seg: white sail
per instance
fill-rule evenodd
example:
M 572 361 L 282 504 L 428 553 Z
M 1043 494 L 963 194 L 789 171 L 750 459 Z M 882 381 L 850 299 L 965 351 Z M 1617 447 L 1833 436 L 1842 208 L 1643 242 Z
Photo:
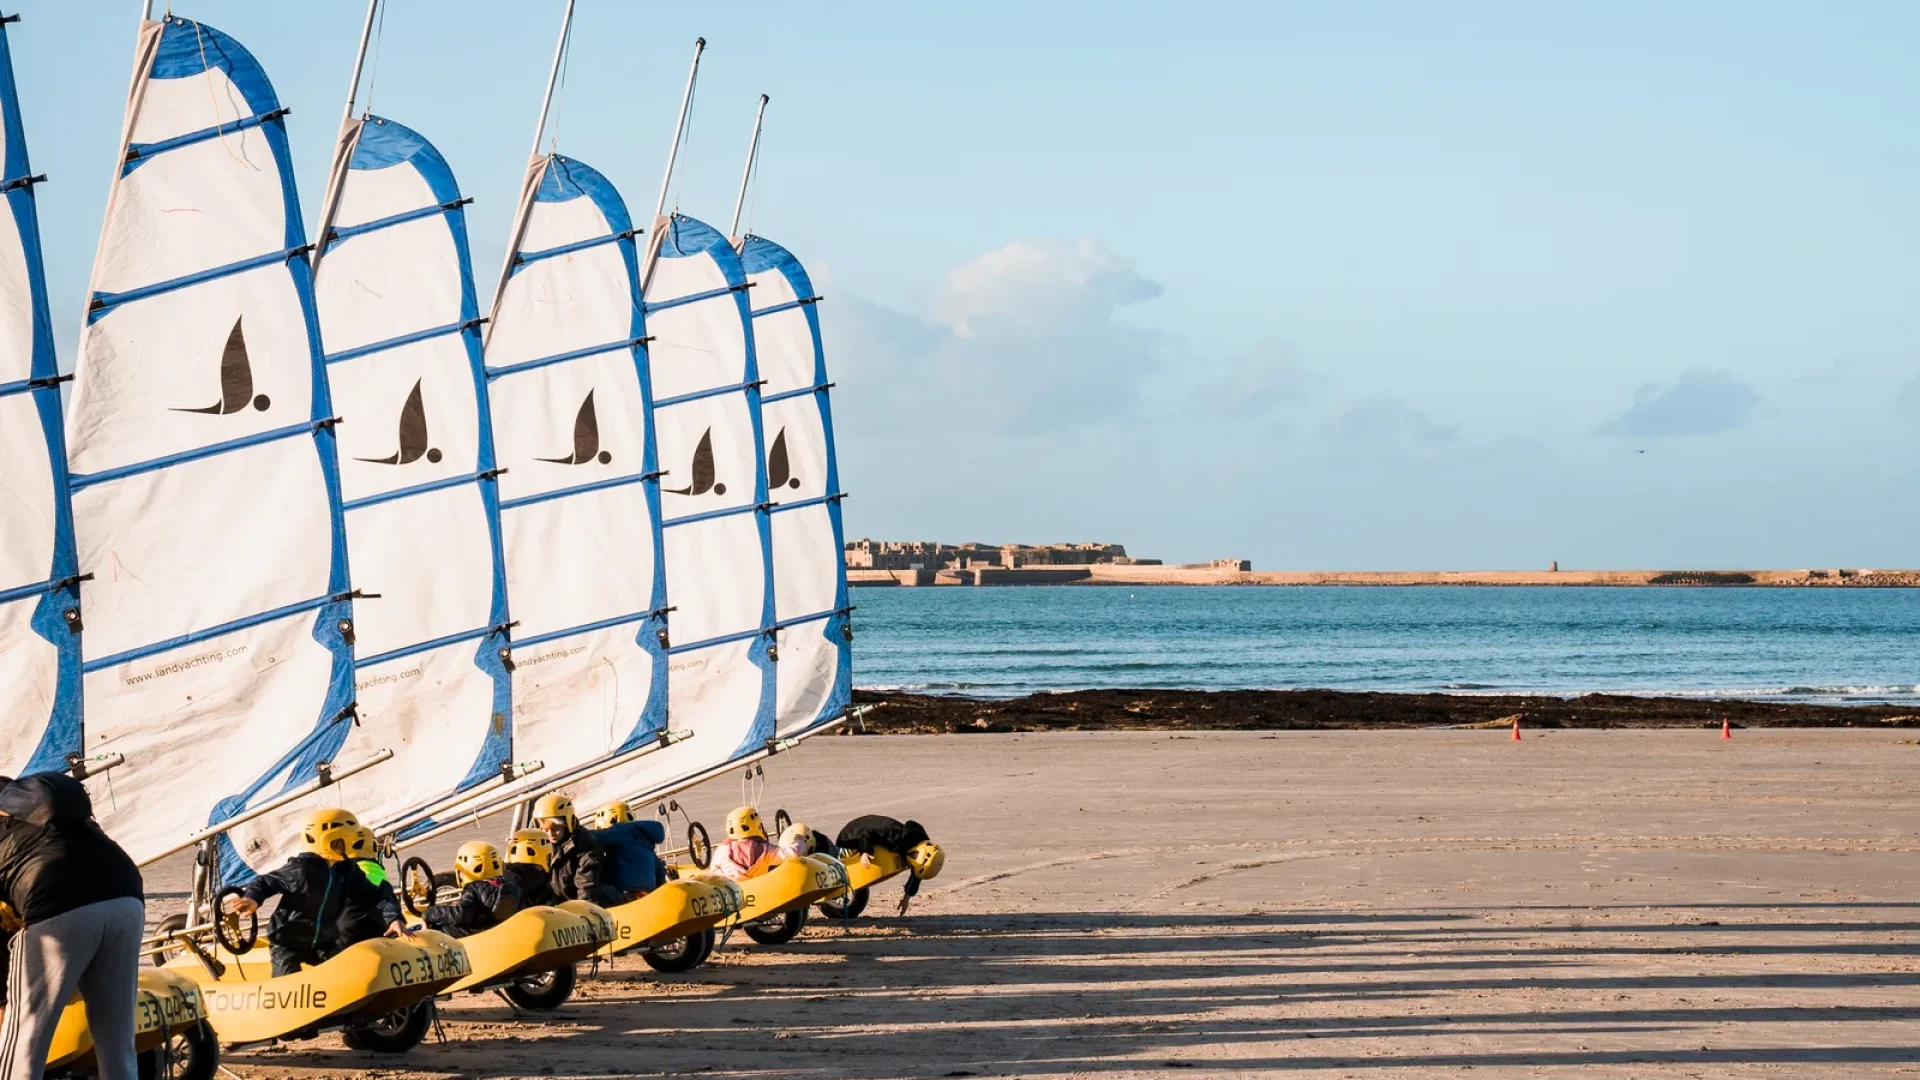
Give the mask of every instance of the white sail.
M 572 768 L 638 747 L 661 734 L 666 718 L 666 578 L 659 554 L 660 502 L 632 227 L 624 202 L 606 178 L 581 162 L 552 154 L 531 165 L 516 218 L 509 262 L 487 331 L 485 359 L 498 457 L 508 599 L 514 618 L 514 757 L 545 764 L 533 780 L 543 785 Z
M 33 190 L 36 180 L 29 164 L 7 36 L 8 17 L 0 19 L 0 718 L 0 770 L 10 775 L 67 768 L 67 755 L 80 751 L 80 644 L 77 624 L 68 621 L 79 608 L 56 362 L 52 342 Z
M 661 497 L 671 647 L 668 680 L 670 723 L 693 738 L 575 785 L 570 790 L 579 805 L 650 794 L 762 749 L 775 734 L 773 629 L 774 593 L 757 367 L 746 296 L 748 285 L 737 254 L 717 229 L 677 213 L 656 221 L 644 291 L 656 429 L 662 470 Z
M 851 704 L 851 629 L 845 567 L 841 499 L 826 366 L 818 320 L 817 296 L 802 265 L 786 248 L 760 237 L 747 235 L 737 245 L 751 291 L 754 348 L 761 380 L 761 418 L 767 446 L 777 646 L 776 732 L 783 739 L 800 736 L 843 715 Z
M 331 407 L 315 322 L 306 244 L 280 106 L 264 71 L 239 43 L 209 26 L 173 16 L 141 24 L 123 143 L 93 274 L 67 428 L 78 568 L 92 576 L 82 594 L 86 750 L 125 754 L 127 765 L 91 785 L 100 822 L 138 861 L 155 857 L 197 831 L 309 777 L 333 754 L 351 727 L 352 626 Z M 230 876 L 248 873 L 240 859 L 225 859 Z
M 369 824 L 388 822 L 499 776 L 512 755 L 506 586 L 499 531 L 496 469 L 463 200 L 447 162 L 423 136 L 392 120 L 370 116 L 346 123 L 337 152 L 314 286 L 332 396 L 340 418 L 339 453 L 349 557 L 358 587 L 369 597 L 356 605 L 356 689 L 360 722 L 339 752 L 348 761 L 391 749 L 392 761 L 235 829 L 236 848 L 258 869 L 281 860 L 294 848 L 301 819 L 316 805 L 346 805 Z

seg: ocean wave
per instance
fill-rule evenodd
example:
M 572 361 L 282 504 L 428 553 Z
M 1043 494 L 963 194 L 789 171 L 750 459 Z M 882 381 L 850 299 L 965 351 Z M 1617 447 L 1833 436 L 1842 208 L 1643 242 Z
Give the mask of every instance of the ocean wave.
M 1494 684 L 1470 682 L 1449 682 L 1440 685 L 1440 689 L 1447 691 L 1474 691 L 1497 690 L 1502 688 Z

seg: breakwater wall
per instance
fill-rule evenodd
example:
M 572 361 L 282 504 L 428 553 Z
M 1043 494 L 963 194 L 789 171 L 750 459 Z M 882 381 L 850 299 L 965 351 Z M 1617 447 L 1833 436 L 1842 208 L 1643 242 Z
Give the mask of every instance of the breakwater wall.
M 1291 586 L 1326 585 L 1353 586 L 1539 586 L 1606 587 L 1637 586 L 1705 587 L 1920 587 L 1920 570 L 1828 569 L 1757 570 L 1560 570 L 1538 571 L 1255 571 L 1206 566 L 1178 566 L 1096 564 L 1081 566 L 915 570 L 848 570 L 849 584 L 854 587 L 1240 585 Z

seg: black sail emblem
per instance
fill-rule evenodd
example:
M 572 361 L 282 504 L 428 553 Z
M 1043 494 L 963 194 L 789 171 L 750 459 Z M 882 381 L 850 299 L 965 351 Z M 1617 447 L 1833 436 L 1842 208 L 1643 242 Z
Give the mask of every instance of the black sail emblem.
M 697 496 L 711 492 L 716 495 L 724 495 L 727 489 L 725 483 L 716 483 L 716 470 L 710 426 L 703 434 L 695 449 L 691 465 L 691 482 L 688 487 L 676 489 L 662 489 L 670 493 Z
M 796 489 L 802 485 L 800 479 L 792 475 L 784 427 L 776 436 L 769 453 L 768 466 L 768 481 L 770 489 L 784 486 Z
M 241 319 L 237 317 L 222 353 L 219 375 L 221 390 L 221 400 L 212 406 L 190 408 L 174 407 L 170 411 L 212 415 L 226 415 L 241 412 L 250 404 L 257 410 L 264 411 L 270 407 L 270 399 L 265 393 L 255 397 L 253 376 Z
M 356 458 L 364 462 L 391 465 L 408 465 L 424 457 L 430 463 L 440 463 L 443 455 L 439 449 L 430 447 L 422 390 L 422 380 L 417 380 L 402 408 L 398 428 L 398 450 L 393 456 L 382 458 Z
M 572 454 L 565 457 L 536 459 L 545 462 L 567 465 L 578 465 L 596 462 L 603 465 L 611 463 L 612 455 L 600 449 L 600 437 L 593 396 L 594 392 L 590 390 L 576 414 L 573 438 L 574 445 Z

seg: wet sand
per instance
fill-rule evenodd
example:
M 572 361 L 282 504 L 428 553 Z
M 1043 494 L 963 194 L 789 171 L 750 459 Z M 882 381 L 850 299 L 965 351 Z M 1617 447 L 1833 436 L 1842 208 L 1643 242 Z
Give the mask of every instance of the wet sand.
M 443 1006 L 447 1042 L 387 1060 L 349 1051 L 335 1038 L 229 1055 L 240 1077 L 294 1076 L 1159 1077 L 1310 1071 L 1318 1075 L 1756 1077 L 1920 1075 L 1920 801 L 1914 733 L 1890 730 L 1674 731 L 1533 731 L 1517 745 L 1503 731 L 997 734 L 820 739 L 769 763 L 762 804 L 830 829 L 860 811 L 920 818 L 949 849 L 948 867 L 903 920 L 891 914 L 898 887 L 886 884 L 851 930 L 818 922 L 784 948 L 737 941 L 699 972 L 662 978 L 632 959 L 604 968 L 553 1018 L 517 1021 L 498 997 L 468 996 Z M 742 786 L 728 777 L 680 800 L 715 831 Z M 443 864 L 458 837 L 429 851 Z

